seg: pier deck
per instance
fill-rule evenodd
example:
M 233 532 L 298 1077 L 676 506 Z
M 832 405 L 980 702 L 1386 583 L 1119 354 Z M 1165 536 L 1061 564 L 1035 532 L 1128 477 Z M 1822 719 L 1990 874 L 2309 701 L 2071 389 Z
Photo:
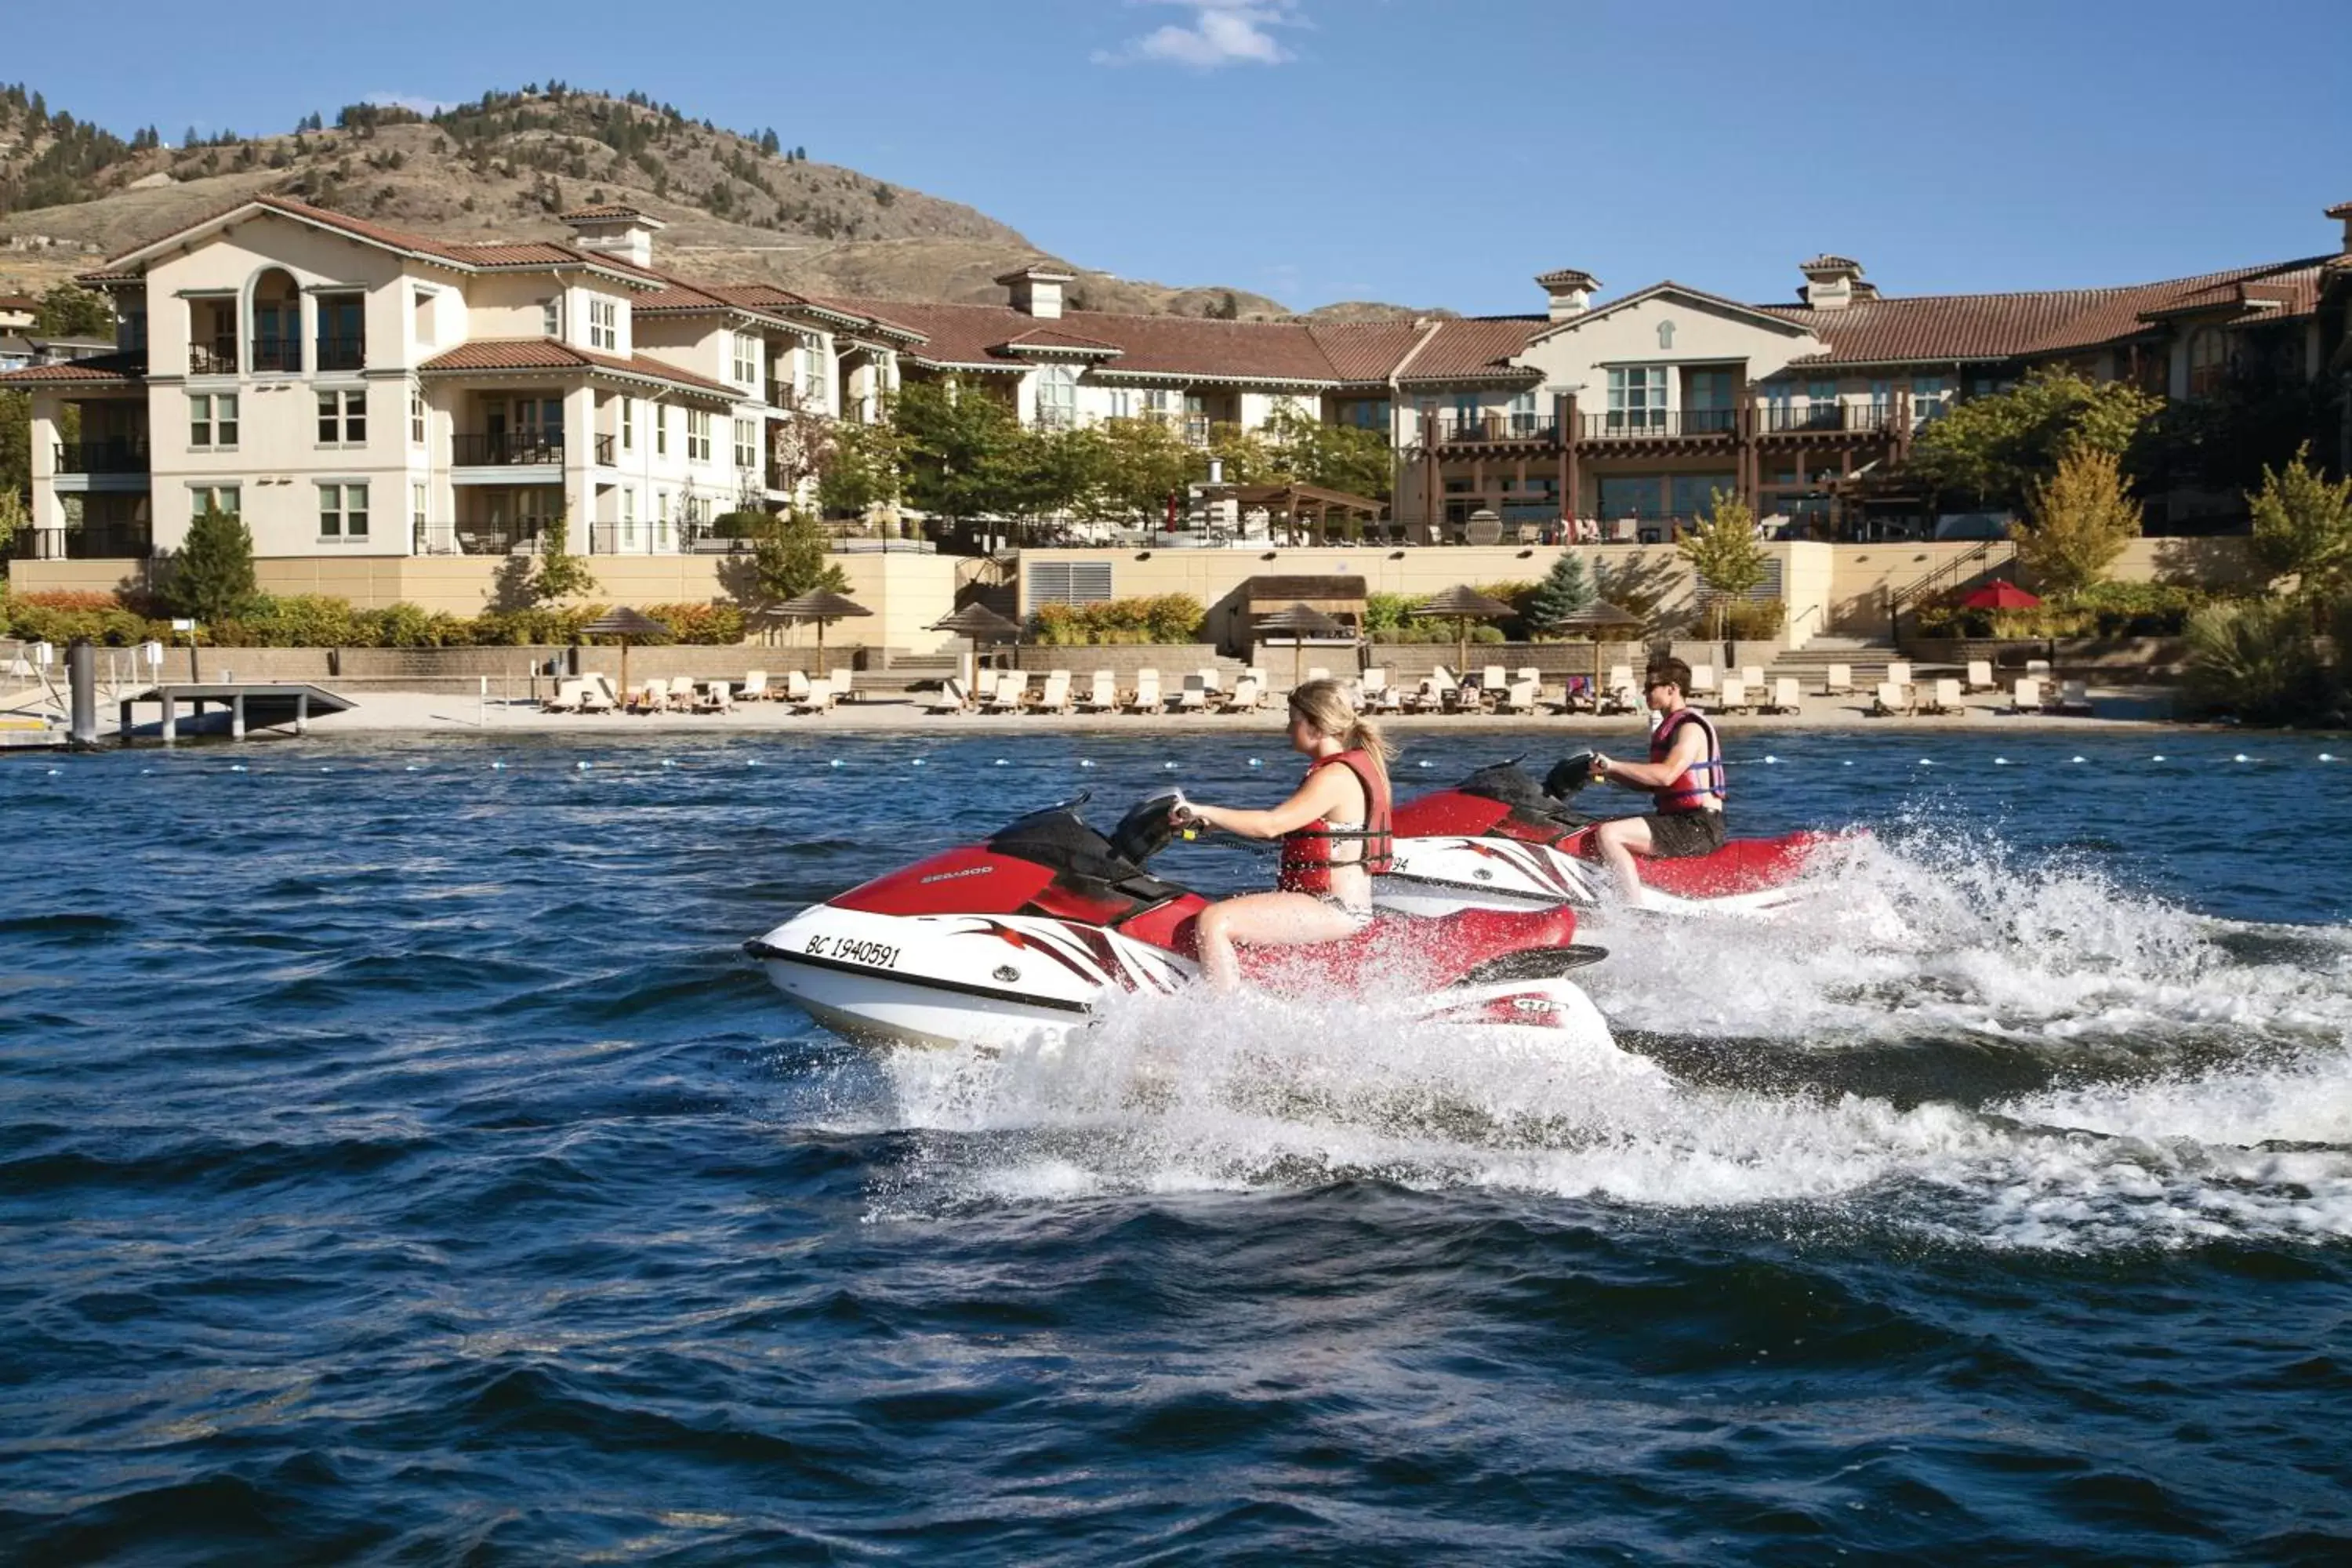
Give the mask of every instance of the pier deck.
M 132 732 L 134 707 L 146 702 L 162 707 L 162 737 L 167 743 L 177 739 L 179 710 L 183 703 L 191 705 L 191 718 L 200 717 L 208 704 L 226 707 L 231 714 L 231 738 L 243 740 L 250 727 L 273 728 L 291 723 L 297 734 L 307 734 L 310 719 L 351 710 L 352 701 L 325 688 L 306 683 L 200 682 L 165 682 L 119 700 L 121 735 L 127 740 Z

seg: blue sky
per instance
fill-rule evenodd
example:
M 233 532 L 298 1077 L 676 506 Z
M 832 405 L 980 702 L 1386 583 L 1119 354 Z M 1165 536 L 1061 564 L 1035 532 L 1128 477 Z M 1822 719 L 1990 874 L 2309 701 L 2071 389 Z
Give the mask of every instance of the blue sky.
M 2333 250 L 2337 237 L 2320 209 L 2352 196 L 2352 4 L 2347 1 L 2000 0 L 1888 6 L 1527 0 L 792 0 L 740 11 L 730 35 L 692 25 L 727 13 L 584 0 L 552 7 L 412 3 L 252 24 L 192 26 L 184 5 L 117 0 L 98 42 L 76 7 L 20 7 L 0 73 L 44 89 L 51 105 L 116 128 L 287 130 L 299 115 L 373 95 L 444 101 L 546 78 L 651 95 L 739 130 L 774 125 L 787 146 L 982 208 L 1072 261 L 1162 282 L 1245 286 L 1302 307 L 1359 297 L 1491 313 L 1540 309 L 1533 272 L 1580 266 L 1615 293 L 1665 277 L 1745 299 L 1790 298 L 1798 260 L 1822 249 L 1856 257 L 1890 293 L 2046 288 L 2142 280 Z

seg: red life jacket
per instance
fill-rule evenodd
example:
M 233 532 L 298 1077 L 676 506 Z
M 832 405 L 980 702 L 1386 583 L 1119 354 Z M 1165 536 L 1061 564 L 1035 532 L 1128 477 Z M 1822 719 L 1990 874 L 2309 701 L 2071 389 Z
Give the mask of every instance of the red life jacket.
M 1330 891 L 1332 868 L 1360 864 L 1369 875 L 1387 874 L 1392 867 L 1392 824 L 1391 794 L 1387 782 L 1365 751 L 1349 750 L 1318 759 L 1308 766 L 1309 777 L 1317 769 L 1335 763 L 1344 764 L 1355 773 L 1364 789 L 1368 807 L 1362 830 L 1341 829 L 1349 837 L 1335 839 L 1328 823 L 1318 821 L 1284 835 L 1277 887 L 1282 890 L 1320 894 Z M 1361 847 L 1360 854 L 1334 857 L 1335 847 L 1351 843 Z
M 1686 721 L 1698 723 L 1706 737 L 1706 753 L 1673 782 L 1653 792 L 1657 812 L 1672 815 L 1704 809 L 1722 809 L 1727 792 L 1725 769 L 1718 735 L 1706 715 L 1685 706 L 1666 718 L 1657 728 L 1651 740 L 1649 760 L 1654 764 L 1665 763 L 1671 752 L 1675 734 Z

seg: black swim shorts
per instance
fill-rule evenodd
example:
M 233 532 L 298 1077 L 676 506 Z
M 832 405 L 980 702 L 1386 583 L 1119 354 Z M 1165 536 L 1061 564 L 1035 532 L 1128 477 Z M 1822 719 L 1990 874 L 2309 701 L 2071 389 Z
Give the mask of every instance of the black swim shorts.
M 1653 858 L 1675 858 L 1702 856 L 1721 848 L 1727 837 L 1722 811 L 1702 809 L 1685 812 L 1648 814 L 1643 819 L 1649 826 Z

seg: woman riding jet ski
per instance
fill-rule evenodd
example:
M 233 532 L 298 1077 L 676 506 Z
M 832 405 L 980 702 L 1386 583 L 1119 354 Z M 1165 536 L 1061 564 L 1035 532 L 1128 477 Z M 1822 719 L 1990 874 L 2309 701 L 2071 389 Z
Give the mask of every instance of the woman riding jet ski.
M 1200 976 L 1199 921 L 1209 900 L 1144 868 L 1172 835 L 1183 797 L 1171 793 L 1142 802 L 1107 837 L 1082 820 L 1078 800 L 1021 817 L 981 843 L 940 853 L 816 904 L 745 946 L 776 985 L 823 1024 L 847 1037 L 918 1044 L 1013 1045 L 1038 1034 L 1064 1036 L 1115 994 L 1176 993 Z M 1240 950 L 1238 971 L 1248 983 L 1296 994 L 1357 999 L 1386 990 L 1401 994 L 1401 1019 L 1500 1026 L 1516 1041 L 1555 1047 L 1610 1047 L 1606 1023 L 1566 973 L 1603 954 L 1573 945 L 1575 912 L 1558 904 L 1527 912 L 1466 910 L 1432 920 L 1383 913 L 1342 941 Z
M 1591 841 L 1598 818 L 1576 810 L 1571 798 L 1593 778 L 1593 753 L 1580 752 L 1560 761 L 1538 784 L 1512 761 L 1477 771 L 1459 784 L 1405 804 L 1396 809 L 1391 871 L 1375 884 L 1375 901 L 1384 908 L 1429 916 L 1465 909 L 1531 910 L 1564 904 L 1589 910 L 1614 893 Z M 1639 861 L 1646 909 L 1675 915 L 1769 915 L 1793 906 L 1807 895 L 1798 884 L 1812 854 L 1842 835 L 1801 831 L 1771 839 L 1732 839 L 1705 856 Z

